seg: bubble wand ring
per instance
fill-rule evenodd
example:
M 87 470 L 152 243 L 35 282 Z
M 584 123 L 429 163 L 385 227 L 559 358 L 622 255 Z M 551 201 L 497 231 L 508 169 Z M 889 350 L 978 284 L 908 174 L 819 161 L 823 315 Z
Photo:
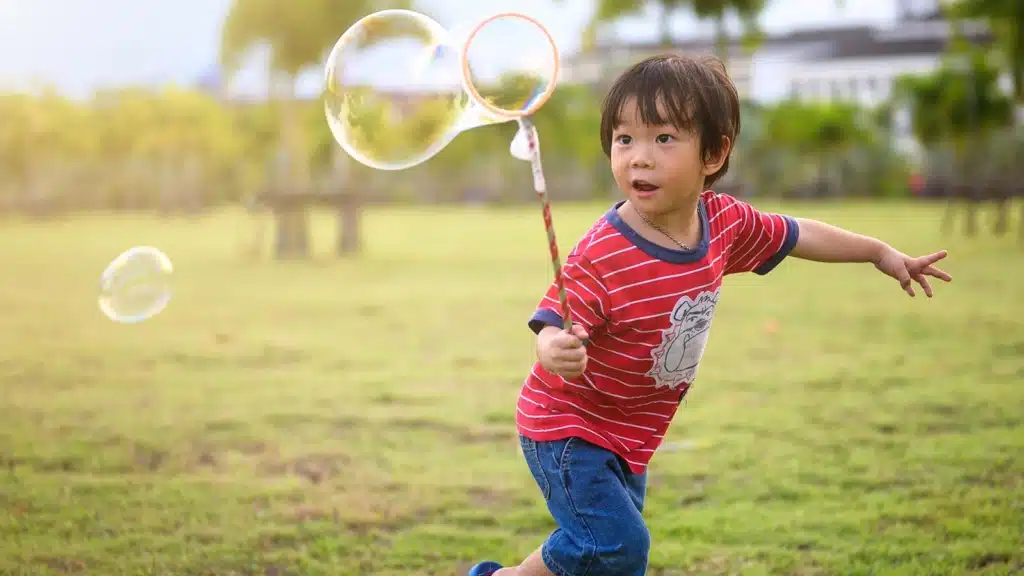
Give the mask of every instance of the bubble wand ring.
M 544 105 L 554 92 L 557 82 L 559 72 L 560 60 L 557 47 L 552 36 L 545 26 L 536 19 L 525 14 L 514 12 L 505 12 L 490 16 L 477 24 L 470 32 L 463 43 L 460 58 L 462 66 L 462 77 L 464 89 L 468 92 L 472 100 L 497 116 L 507 119 L 525 118 Z M 480 94 L 472 81 L 472 72 L 469 64 L 468 49 L 479 32 L 488 24 L 502 18 L 516 18 L 524 20 L 532 24 L 543 33 L 550 47 L 553 60 L 552 64 L 551 81 L 543 92 L 525 105 L 523 110 L 514 112 L 495 106 Z
M 542 214 L 546 232 L 554 275 L 554 279 L 558 292 L 564 329 L 568 331 L 572 327 L 571 313 L 568 305 L 564 279 L 542 164 L 537 130 L 530 119 L 529 110 L 537 110 L 550 98 L 556 87 L 559 69 L 558 49 L 548 29 L 536 19 L 521 13 L 507 12 L 490 16 L 476 25 L 464 42 L 461 56 L 464 87 L 474 101 L 499 117 L 517 120 L 520 131 L 526 139 L 529 160 L 532 169 L 534 188 L 542 207 Z M 520 18 L 530 22 L 543 32 L 550 47 L 553 58 L 552 80 L 544 91 L 525 107 L 525 111 L 521 113 L 512 112 L 496 107 L 481 96 L 473 83 L 467 51 L 477 33 L 490 22 L 505 17 Z

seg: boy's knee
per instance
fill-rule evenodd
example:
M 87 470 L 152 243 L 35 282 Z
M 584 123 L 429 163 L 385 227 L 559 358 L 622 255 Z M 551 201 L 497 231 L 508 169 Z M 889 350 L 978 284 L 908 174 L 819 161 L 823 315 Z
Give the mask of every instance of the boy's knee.
M 646 526 L 641 523 L 638 527 L 631 531 L 629 535 L 624 538 L 623 543 L 624 552 L 622 556 L 626 564 L 624 573 L 635 574 L 643 574 L 647 566 L 651 543 L 650 534 Z
M 626 526 L 622 526 L 603 543 L 598 545 L 595 550 L 594 573 L 600 574 L 641 575 L 646 571 L 651 543 L 650 534 L 646 526 L 641 522 Z

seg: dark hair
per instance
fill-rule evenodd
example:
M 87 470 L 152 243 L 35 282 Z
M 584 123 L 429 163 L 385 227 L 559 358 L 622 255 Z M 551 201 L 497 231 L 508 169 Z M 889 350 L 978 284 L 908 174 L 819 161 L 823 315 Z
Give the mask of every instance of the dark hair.
M 740 118 L 738 93 L 721 60 L 713 56 L 692 57 L 676 55 L 660 55 L 645 59 L 626 70 L 615 80 L 603 102 L 601 121 L 601 143 L 605 154 L 610 156 L 613 130 L 622 122 L 621 113 L 627 100 L 635 96 L 642 122 L 652 125 L 670 124 L 679 129 L 698 135 L 704 162 L 719 156 L 722 151 L 722 136 L 728 137 L 733 147 L 740 130 Z M 728 155 L 721 168 L 704 180 L 706 188 L 726 174 L 729 164 Z M 662 118 L 656 106 L 661 100 L 669 118 Z

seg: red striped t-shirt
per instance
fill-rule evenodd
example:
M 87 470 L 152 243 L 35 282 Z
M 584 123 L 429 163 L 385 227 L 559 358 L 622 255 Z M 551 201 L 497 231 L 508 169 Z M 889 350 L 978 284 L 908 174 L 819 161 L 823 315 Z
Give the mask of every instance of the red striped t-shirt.
M 517 428 L 522 435 L 541 442 L 577 436 L 620 455 L 635 473 L 642 473 L 661 442 L 680 403 L 695 379 L 725 275 L 750 271 L 764 275 L 777 266 L 794 247 L 799 233 L 796 221 L 787 216 L 759 212 L 749 204 L 728 195 L 706 191 L 699 200 L 698 211 L 702 231 L 699 246 L 687 251 L 663 248 L 643 238 L 619 217 L 617 202 L 586 233 L 566 258 L 563 274 L 572 318 L 589 332 L 587 368 L 580 377 L 568 380 L 548 372 L 537 362 L 524 383 L 517 404 Z M 529 327 L 536 333 L 547 325 L 562 325 L 557 289 L 553 282 L 530 320 Z

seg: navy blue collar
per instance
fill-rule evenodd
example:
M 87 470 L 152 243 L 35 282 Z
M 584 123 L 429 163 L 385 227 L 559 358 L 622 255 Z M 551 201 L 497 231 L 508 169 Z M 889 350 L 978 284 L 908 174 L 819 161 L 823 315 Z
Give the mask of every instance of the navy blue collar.
M 611 209 L 605 214 L 605 219 L 621 234 L 646 254 L 656 259 L 675 264 L 687 264 L 696 262 L 704 258 L 708 251 L 710 242 L 709 231 L 709 223 L 703 201 L 698 201 L 697 209 L 701 230 L 701 236 L 698 245 L 691 250 L 672 249 L 661 246 L 646 239 L 624 222 L 617 210 L 624 204 L 625 199 L 615 203 Z

